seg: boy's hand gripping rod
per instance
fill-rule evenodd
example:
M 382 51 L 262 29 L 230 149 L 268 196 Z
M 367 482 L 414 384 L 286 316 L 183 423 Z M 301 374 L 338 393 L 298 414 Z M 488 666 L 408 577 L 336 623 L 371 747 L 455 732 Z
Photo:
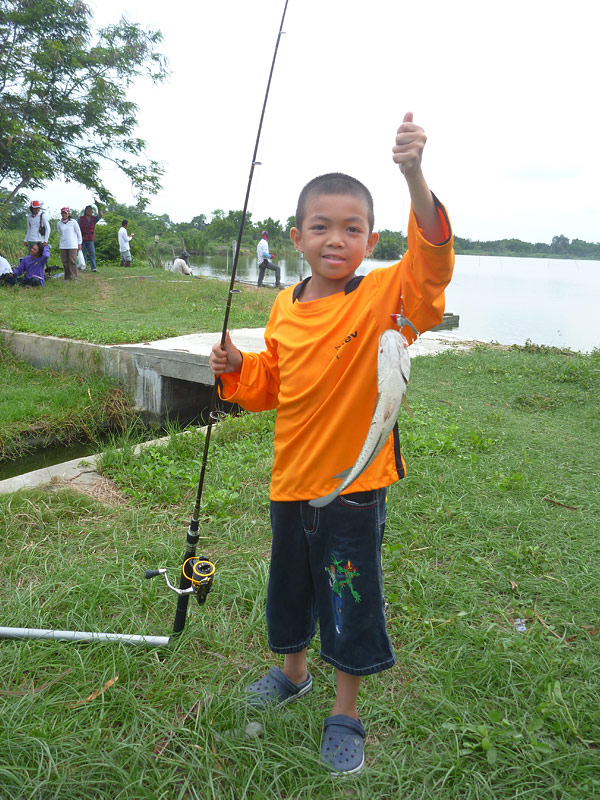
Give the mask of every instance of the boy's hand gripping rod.
M 212 586 L 215 570 L 214 564 L 204 556 L 196 557 L 196 549 L 199 539 L 199 525 L 200 507 L 207 464 L 213 422 L 223 417 L 225 413 L 216 409 L 218 397 L 218 379 L 215 379 L 213 386 L 201 468 L 195 505 L 187 535 L 187 543 L 178 589 L 169 582 L 166 569 L 147 570 L 144 577 L 151 578 L 163 573 L 170 589 L 177 593 L 178 599 L 173 629 L 173 636 L 184 630 L 189 599 L 191 594 L 195 595 L 200 605 L 204 603 Z M 260 162 L 256 161 L 262 127 L 278 49 L 289 0 L 285 0 L 284 7 L 275 47 L 261 113 L 238 234 L 221 337 L 221 347 L 224 349 L 233 294 L 240 292 L 234 288 L 237 268 L 254 169 Z

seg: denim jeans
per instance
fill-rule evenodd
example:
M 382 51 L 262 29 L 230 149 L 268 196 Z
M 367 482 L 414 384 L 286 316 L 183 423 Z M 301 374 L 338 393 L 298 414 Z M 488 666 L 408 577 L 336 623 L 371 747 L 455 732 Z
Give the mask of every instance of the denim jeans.
M 94 241 L 82 241 L 82 249 L 86 262 L 87 266 L 91 268 L 92 271 L 96 271 L 96 263 L 95 246 Z
M 273 536 L 266 614 L 270 649 L 278 653 L 296 653 L 307 647 L 315 633 L 319 622 L 322 659 L 344 672 L 357 675 L 371 674 L 393 667 L 395 658 L 385 622 L 381 566 L 381 552 L 385 523 L 386 488 L 340 496 L 324 508 L 313 508 L 305 501 L 271 502 L 271 521 Z

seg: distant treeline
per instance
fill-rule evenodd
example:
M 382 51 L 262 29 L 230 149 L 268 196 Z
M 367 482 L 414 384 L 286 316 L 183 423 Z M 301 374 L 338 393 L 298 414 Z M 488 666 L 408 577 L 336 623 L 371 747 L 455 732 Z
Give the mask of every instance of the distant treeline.
M 561 258 L 575 259 L 591 259 L 600 260 L 600 243 L 591 243 L 578 239 L 569 240 L 564 234 L 553 237 L 551 244 L 547 244 L 543 242 L 531 243 L 522 241 L 518 239 L 506 239 L 491 241 L 475 241 L 455 236 L 455 251 L 459 254 L 488 255 L 500 255 L 530 257 Z
M 579 239 L 569 240 L 564 234 L 553 237 L 551 245 L 543 242 L 531 243 L 522 241 L 518 239 L 504 239 L 492 241 L 479 241 L 455 236 L 455 250 L 456 254 L 511 256 L 600 260 L 600 243 L 589 243 Z M 406 250 L 406 239 L 402 232 L 383 230 L 380 234 L 380 238 L 373 254 L 374 258 L 389 260 L 395 258 Z
M 109 230 L 102 231 L 97 239 L 102 258 L 118 258 L 116 235 L 122 217 L 130 220 L 129 230 L 136 233 L 134 256 L 140 256 L 147 250 L 159 251 L 162 255 L 179 254 L 184 248 L 191 253 L 209 255 L 222 252 L 236 241 L 242 212 L 216 209 L 210 215 L 198 214 L 186 222 L 173 222 L 168 214 L 156 215 L 138 207 L 109 203 L 103 207 Z M 504 239 L 492 241 L 481 241 L 455 236 L 455 249 L 457 254 L 488 255 L 581 259 L 600 259 L 600 243 L 589 243 L 579 239 L 569 240 L 565 235 L 557 235 L 550 244 L 542 242 L 530 243 L 515 239 Z M 245 221 L 242 248 L 252 255 L 263 230 L 268 230 L 270 250 L 280 257 L 296 253 L 290 241 L 289 232 L 295 221 L 292 215 L 283 223 L 270 218 L 255 221 L 249 212 Z M 379 240 L 373 254 L 374 259 L 389 260 L 400 258 L 406 249 L 406 238 L 403 231 L 379 230 Z M 26 233 L 26 205 L 14 203 L 3 216 L 0 228 Z M 81 212 L 72 209 L 72 216 L 77 217 Z

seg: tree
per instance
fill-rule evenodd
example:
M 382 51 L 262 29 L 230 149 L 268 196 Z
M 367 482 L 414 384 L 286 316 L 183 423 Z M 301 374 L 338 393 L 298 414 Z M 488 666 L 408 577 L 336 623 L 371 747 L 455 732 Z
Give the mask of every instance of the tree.
M 231 242 L 237 240 L 242 215 L 242 211 L 237 211 L 229 210 L 226 215 L 222 209 L 217 209 L 212 212 L 212 217 L 211 221 L 205 228 L 211 239 L 223 244 L 231 244 Z M 251 212 L 247 212 L 245 219 L 244 236 L 244 240 L 246 243 L 253 229 L 252 216 Z
M 268 216 L 265 220 L 255 223 L 254 226 L 257 232 L 257 238 L 260 238 L 261 231 L 266 230 L 271 238 L 278 240 L 284 239 L 284 234 L 282 226 L 280 222 Z
M 553 237 L 550 248 L 552 252 L 558 254 L 564 254 L 568 253 L 570 244 L 569 240 L 566 236 L 562 235 L 558 235 Z
M 206 214 L 200 214 L 191 219 L 190 225 L 200 230 L 205 230 L 207 223 Z
M 163 40 L 159 31 L 146 31 L 125 18 L 93 34 L 91 8 L 80 0 L 0 0 L 0 188 L 0 209 L 22 189 L 42 187 L 47 180 L 60 177 L 83 184 L 105 201 L 111 197 L 98 172 L 109 161 L 127 175 L 143 206 L 145 194 L 157 192 L 163 170 L 159 163 L 144 158 L 145 142 L 135 135 L 137 105 L 126 98 L 126 91 L 135 79 L 146 77 L 155 82 L 163 80 L 167 75 L 164 57 L 155 48 Z
M 401 258 L 406 246 L 402 232 L 395 232 L 388 230 L 381 230 L 378 242 L 373 252 L 372 258 L 388 260 Z

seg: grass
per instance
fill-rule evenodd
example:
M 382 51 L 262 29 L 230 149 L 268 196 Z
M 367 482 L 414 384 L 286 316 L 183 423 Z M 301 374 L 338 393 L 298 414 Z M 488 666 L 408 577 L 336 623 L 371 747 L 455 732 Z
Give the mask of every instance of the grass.
M 135 265 L 127 269 L 100 263 L 98 273 L 80 272 L 78 283 L 66 282 L 61 278 L 47 280 L 43 290 L 25 290 L 5 286 L 0 289 L 0 328 L 75 339 L 104 344 L 113 344 L 149 341 L 201 331 L 221 331 L 223 323 L 223 314 L 229 288 L 227 282 L 205 278 L 190 278 L 143 265 Z M 276 293 L 275 289 L 244 286 L 240 295 L 236 295 L 232 304 L 230 327 L 260 327 L 265 325 Z
M 266 640 L 264 605 L 269 550 L 268 483 L 274 415 L 242 415 L 215 428 L 202 510 L 201 548 L 218 566 L 214 587 L 202 610 L 191 602 L 186 630 L 174 649 L 157 651 L 122 646 L 3 640 L 0 667 L 0 790 L 2 796 L 18 798 L 232 798 L 363 798 L 371 800 L 541 800 L 592 800 L 600 796 L 600 627 L 597 622 L 600 561 L 598 478 L 600 354 L 582 355 L 534 347 L 506 349 L 481 348 L 468 353 L 447 353 L 414 361 L 409 397 L 414 419 L 403 411 L 398 423 L 410 474 L 390 490 L 383 560 L 389 629 L 399 662 L 393 670 L 365 679 L 359 703 L 367 731 L 367 770 L 357 779 L 337 781 L 323 773 L 317 761 L 322 721 L 330 710 L 334 689 L 333 671 L 318 658 L 318 640 L 308 653 L 315 689 L 305 700 L 263 718 L 263 735 L 248 737 L 244 687 L 273 663 Z M 203 435 L 191 432 L 133 458 L 131 444 L 107 454 L 103 469 L 119 490 L 118 501 L 104 502 L 73 491 L 31 491 L 0 497 L 1 560 L 0 600 L 3 625 L 168 634 L 176 603 L 161 578 L 144 582 L 145 568 L 167 566 L 174 582 L 195 495 Z M 515 619 L 525 619 L 526 631 L 517 630 Z
M 108 428 L 120 428 L 133 422 L 135 415 L 125 393 L 106 378 L 35 368 L 26 362 L 16 359 L 0 341 L 0 381 L 2 388 L 0 399 L 0 461 L 16 458 L 26 453 L 52 444 L 71 445 L 77 442 L 93 440 Z

